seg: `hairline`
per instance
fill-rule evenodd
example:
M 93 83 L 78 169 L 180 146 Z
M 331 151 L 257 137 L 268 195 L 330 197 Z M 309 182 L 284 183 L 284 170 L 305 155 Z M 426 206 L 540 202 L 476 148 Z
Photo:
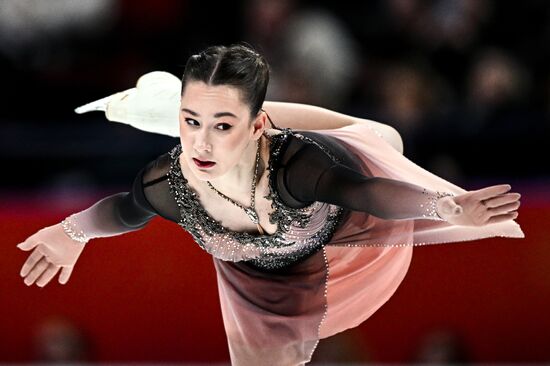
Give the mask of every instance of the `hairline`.
M 249 110 L 250 121 L 254 120 L 261 110 L 261 108 L 254 116 L 252 108 L 246 100 L 244 100 L 243 92 L 239 86 L 229 83 L 219 83 L 217 84 L 213 83 L 212 79 L 209 79 L 208 82 L 203 82 L 205 81 L 198 79 L 190 78 L 185 80 L 185 87 L 182 83 L 182 88 L 180 98 L 183 97 L 183 93 L 186 87 L 188 82 L 197 82 L 205 84 L 208 86 L 224 86 L 231 87 L 237 91 L 239 100 L 242 104 L 246 105 Z M 249 126 L 251 123 L 249 120 Z M 264 100 L 265 103 L 265 97 Z

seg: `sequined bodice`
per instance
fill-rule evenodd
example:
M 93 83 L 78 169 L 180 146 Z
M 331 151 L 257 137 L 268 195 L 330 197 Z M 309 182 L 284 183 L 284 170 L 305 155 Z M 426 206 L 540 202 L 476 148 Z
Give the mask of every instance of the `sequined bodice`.
M 270 223 L 278 225 L 276 232 L 270 235 L 264 235 L 233 231 L 225 227 L 218 221 L 211 217 L 201 204 L 196 193 L 189 185 L 181 170 L 179 159 L 182 145 L 178 145 L 170 152 L 171 164 L 168 175 L 170 190 L 180 208 L 180 225 L 191 234 L 199 246 L 217 258 L 227 261 L 245 261 L 258 268 L 269 270 L 279 269 L 292 264 L 314 253 L 329 241 L 343 216 L 343 209 L 335 205 L 316 201 L 303 208 L 293 208 L 286 205 L 278 193 L 275 177 L 279 164 L 282 150 L 290 137 L 295 136 L 315 144 L 316 142 L 296 133 L 284 128 L 281 133 L 268 137 L 271 141 L 268 166 L 269 193 L 264 197 L 270 200 L 273 210 L 269 217 Z

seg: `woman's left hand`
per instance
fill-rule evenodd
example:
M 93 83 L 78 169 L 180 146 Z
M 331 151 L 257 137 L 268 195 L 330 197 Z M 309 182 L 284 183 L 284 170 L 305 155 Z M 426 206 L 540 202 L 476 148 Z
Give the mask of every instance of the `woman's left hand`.
M 518 215 L 517 209 L 519 208 L 520 204 L 519 198 L 522 196 L 518 193 L 509 193 L 511 186 L 506 184 L 487 187 L 455 196 L 448 196 L 441 198 L 437 201 L 436 207 L 437 211 L 442 218 L 451 224 L 469 226 L 481 226 L 515 219 Z

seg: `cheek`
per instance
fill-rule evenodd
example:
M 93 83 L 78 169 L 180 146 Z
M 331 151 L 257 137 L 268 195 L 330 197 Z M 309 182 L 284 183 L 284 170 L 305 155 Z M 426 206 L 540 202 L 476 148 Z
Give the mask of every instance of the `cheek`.
M 233 165 L 237 163 L 241 158 L 247 146 L 248 141 L 242 136 L 233 136 L 235 137 L 228 138 L 218 145 L 216 154 L 224 160 Z
M 242 152 L 242 148 L 240 140 L 232 138 L 230 139 L 226 139 L 216 146 L 217 148 L 216 155 L 223 157 L 230 158 L 232 161 L 236 155 L 240 155 Z
M 179 140 L 182 147 L 182 151 L 183 155 L 187 158 L 190 154 L 192 149 L 192 142 L 189 137 L 188 135 L 181 133 L 180 134 Z
M 183 142 L 185 141 L 185 129 L 182 123 L 180 121 L 179 128 L 179 137 L 180 141 L 182 144 L 183 146 Z

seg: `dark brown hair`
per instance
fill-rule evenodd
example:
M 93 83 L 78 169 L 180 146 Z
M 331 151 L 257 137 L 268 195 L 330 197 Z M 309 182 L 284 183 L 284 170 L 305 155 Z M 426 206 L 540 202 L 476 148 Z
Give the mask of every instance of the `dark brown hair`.
M 261 108 L 265 99 L 269 77 L 269 67 L 263 56 L 247 45 L 242 45 L 241 44 L 228 46 L 211 46 L 199 53 L 191 56 L 187 61 L 182 79 L 182 88 L 181 93 L 183 94 L 188 81 L 201 81 L 209 85 L 229 85 L 238 88 L 241 93 L 244 102 L 249 105 L 251 112 L 251 118 L 255 117 Z

